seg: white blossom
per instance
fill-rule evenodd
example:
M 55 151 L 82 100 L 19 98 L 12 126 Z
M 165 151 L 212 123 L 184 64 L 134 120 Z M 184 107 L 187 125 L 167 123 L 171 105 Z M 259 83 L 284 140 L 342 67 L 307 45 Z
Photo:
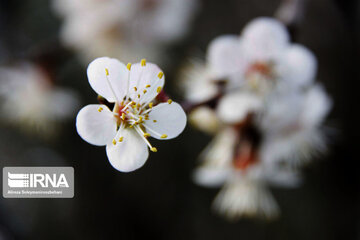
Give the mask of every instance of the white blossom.
M 141 167 L 146 161 L 148 157 L 148 148 L 155 153 L 158 150 L 147 140 L 150 136 L 160 140 L 165 140 L 175 138 L 184 130 L 186 123 L 186 116 L 180 105 L 169 99 L 167 102 L 160 102 L 155 99 L 164 86 L 165 78 L 163 73 L 157 65 L 151 63 L 147 63 L 144 59 L 139 63 L 125 65 L 116 59 L 105 57 L 95 59 L 95 60 L 89 64 L 87 72 L 89 83 L 96 93 L 102 96 L 109 102 L 115 104 L 112 110 L 105 105 L 101 104 L 96 104 L 88 105 L 81 109 L 77 116 L 76 125 L 78 133 L 83 139 L 91 144 L 99 146 L 106 146 L 107 155 L 111 165 L 116 169 L 123 172 L 128 172 L 133 171 Z
M 164 53 L 161 51 L 164 46 L 174 42 L 182 38 L 188 30 L 197 8 L 198 0 L 107 0 L 103 1 L 99 0 L 53 0 L 53 8 L 64 20 L 61 31 L 61 37 L 62 41 L 65 45 L 78 51 L 85 61 L 105 55 L 130 60 L 139 59 L 140 56 L 148 56 L 152 61 L 159 60 Z
M 39 133 L 45 137 L 54 134 L 60 122 L 73 116 L 79 104 L 77 96 L 74 92 L 68 89 L 54 86 L 50 78 L 43 69 L 36 65 L 28 62 L 21 62 L 12 66 L 0 66 L 0 94 L 1 102 L 0 107 L 1 115 L 1 119 L 7 123 L 14 124 L 26 131 Z

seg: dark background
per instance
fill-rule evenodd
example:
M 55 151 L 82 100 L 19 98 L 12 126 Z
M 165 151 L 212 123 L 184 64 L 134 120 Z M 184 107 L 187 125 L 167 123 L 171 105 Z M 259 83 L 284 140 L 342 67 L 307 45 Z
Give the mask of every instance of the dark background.
M 105 148 L 92 146 L 85 142 L 77 135 L 74 118 L 63 126 L 63 130 L 57 138 L 43 139 L 21 133 L 15 127 L 0 126 L 0 167 L 11 166 L 73 166 L 75 170 L 75 197 L 71 199 L 8 199 L 0 198 L 0 239 L 106 239 L 110 238 L 125 239 L 282 239 L 359 239 L 359 189 L 357 161 L 359 143 L 357 130 L 359 106 L 358 44 L 359 17 L 357 1 L 312 0 L 307 2 L 304 18 L 297 29 L 296 42 L 302 43 L 314 52 L 319 62 L 318 78 L 333 99 L 334 106 L 327 122 L 329 129 L 329 153 L 315 161 L 304 170 L 305 183 L 299 189 L 272 189 L 282 211 L 281 219 L 268 223 L 258 220 L 241 220 L 233 223 L 225 220 L 210 211 L 211 202 L 218 190 L 199 187 L 192 183 L 190 177 L 196 163 L 196 156 L 206 145 L 211 138 L 188 126 L 181 136 L 171 141 L 152 141 L 159 151 L 151 154 L 145 166 L 134 172 L 125 174 L 118 172 L 110 166 L 105 154 Z M 46 0 L 14 0 L 0 2 L 0 64 L 16 59 L 33 58 L 40 53 L 49 51 L 57 56 L 51 64 L 57 85 L 70 87 L 79 91 L 83 105 L 96 102 L 96 96 L 88 84 L 86 77 L 86 68 L 79 62 L 74 53 L 62 50 L 58 42 L 58 32 L 61 21 L 53 15 Z M 280 2 L 276 0 L 234 0 L 230 1 L 204 0 L 189 34 L 182 42 L 168 49 L 171 59 L 164 70 L 167 77 L 167 89 L 177 102 L 182 100 L 176 85 L 176 75 L 180 66 L 189 56 L 205 52 L 207 44 L 217 35 L 229 33 L 239 33 L 248 21 L 259 16 L 272 16 Z

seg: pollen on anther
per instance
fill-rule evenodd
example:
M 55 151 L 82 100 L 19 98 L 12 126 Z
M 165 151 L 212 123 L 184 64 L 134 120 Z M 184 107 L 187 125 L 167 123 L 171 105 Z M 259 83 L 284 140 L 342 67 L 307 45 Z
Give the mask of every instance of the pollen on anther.
M 172 100 L 170 99 L 167 101 L 170 105 L 172 102 Z
M 153 152 L 157 152 L 157 148 L 156 147 L 152 147 L 150 150 Z
M 144 135 L 142 136 L 147 137 L 145 138 L 152 136 L 148 133 L 144 133 Z
M 112 142 L 114 146 L 115 144 L 116 146 L 116 140 L 114 138 Z
M 157 93 L 160 93 L 162 88 L 159 86 L 157 89 Z
M 163 77 L 164 73 L 163 72 L 159 72 L 158 74 L 158 78 L 161 79 Z
M 148 91 L 144 89 L 143 92 L 144 94 Z
M 133 64 L 129 63 L 127 64 L 127 68 L 130 72 L 131 69 L 131 65 Z
M 122 113 L 121 119 L 124 120 L 125 120 L 125 113 Z
M 152 108 L 153 107 L 153 103 L 151 101 L 149 104 L 149 108 Z
M 137 97 L 140 98 L 140 94 L 138 94 Z
M 146 59 L 141 59 L 141 66 L 146 66 Z
M 158 122 L 156 121 L 158 120 L 153 120 L 154 123 Z
M 152 86 L 148 84 L 147 86 L 146 84 L 146 88 L 148 88 Z
M 164 134 L 160 137 L 163 138 L 167 138 L 167 136 L 168 135 Z
M 118 141 L 121 142 L 122 142 L 124 137 L 120 137 Z
M 137 87 L 134 87 L 134 90 L 137 91 Z
M 99 107 L 98 112 L 100 112 L 104 109 L 102 107 Z
M 108 76 L 109 75 L 109 71 L 106 67 L 105 70 L 106 76 Z

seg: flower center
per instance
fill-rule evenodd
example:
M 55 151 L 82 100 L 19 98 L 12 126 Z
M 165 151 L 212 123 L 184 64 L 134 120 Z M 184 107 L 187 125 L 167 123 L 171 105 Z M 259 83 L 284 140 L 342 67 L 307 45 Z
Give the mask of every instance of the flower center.
M 261 62 L 257 61 L 257 62 L 252 63 L 248 68 L 245 74 L 246 79 L 248 80 L 250 84 L 253 88 L 258 89 L 260 84 L 266 84 L 267 86 L 268 80 L 273 80 L 274 78 L 274 70 L 273 65 L 270 61 L 269 63 L 265 62 Z

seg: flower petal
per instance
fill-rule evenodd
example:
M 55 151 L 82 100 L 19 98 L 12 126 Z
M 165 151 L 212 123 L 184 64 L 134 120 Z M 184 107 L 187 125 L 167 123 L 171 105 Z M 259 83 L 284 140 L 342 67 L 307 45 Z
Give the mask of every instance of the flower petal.
M 284 81 L 288 81 L 290 84 L 294 84 L 298 86 L 303 86 L 311 83 L 315 79 L 317 68 L 317 62 L 316 58 L 312 52 L 303 46 L 298 44 L 292 44 L 284 54 L 283 62 L 280 66 L 284 67 L 279 69 L 280 73 L 279 73 Z
M 115 137 L 116 143 L 110 143 L 106 146 L 106 150 L 109 161 L 112 166 L 119 171 L 124 172 L 130 172 L 135 170 L 143 166 L 147 159 L 149 154 L 148 149 L 146 144 L 136 131 L 132 129 L 127 128 L 119 130 Z M 122 142 L 119 142 L 120 137 L 123 137 Z
M 76 126 L 79 136 L 89 143 L 94 145 L 101 146 L 105 145 L 110 142 L 116 134 L 116 130 L 117 126 L 116 123 L 116 119 L 110 110 L 104 105 L 95 104 L 91 105 L 88 105 L 82 108 L 79 112 L 76 119 Z
M 221 99 L 217 108 L 217 113 L 219 117 L 223 122 L 228 123 L 236 123 L 240 122 L 245 119 L 248 113 L 254 112 L 258 110 L 262 107 L 262 102 L 260 98 L 253 94 L 242 92 L 238 92 L 236 93 L 232 93 L 225 96 Z
M 146 120 L 145 125 L 146 131 L 150 133 L 152 137 L 161 140 L 165 140 L 174 138 L 178 136 L 184 129 L 186 125 L 186 115 L 182 108 L 178 103 L 172 102 L 171 104 L 167 103 L 161 103 L 153 108 L 149 115 L 149 120 Z M 165 134 L 168 136 L 164 138 L 160 137 Z
M 209 167 L 205 166 L 206 167 L 200 167 L 194 172 L 193 177 L 194 182 L 199 185 L 207 187 L 220 187 L 226 182 L 229 177 L 229 174 L 231 174 L 231 170 L 229 169 L 225 169 L 213 167 Z
M 110 102 L 114 102 L 117 100 L 121 101 L 126 94 L 128 85 L 128 71 L 125 65 L 116 59 L 106 57 L 102 57 L 96 59 L 90 63 L 87 69 L 87 75 L 91 86 L 96 93 L 104 97 Z M 109 75 L 107 76 L 106 68 Z
M 143 67 L 140 62 L 136 64 L 132 65 L 131 69 L 130 80 L 130 86 L 129 90 L 130 94 L 129 96 L 134 100 L 140 103 L 145 103 L 149 102 L 155 98 L 163 87 L 164 86 L 165 78 L 162 71 L 156 64 L 148 63 Z M 138 94 L 140 94 L 140 99 L 138 98 Z M 144 94 L 144 90 L 146 91 Z
M 207 60 L 209 64 L 211 69 L 214 73 L 216 78 L 220 79 L 222 78 L 226 78 L 235 73 L 239 75 L 244 71 L 245 65 L 244 59 L 242 57 L 240 47 L 240 40 L 238 36 L 234 35 L 226 35 L 215 38 L 210 44 L 208 48 L 207 55 Z
M 262 61 L 275 60 L 272 58 L 277 58 L 287 46 L 289 41 L 289 35 L 285 27 L 282 23 L 277 20 L 270 18 L 266 17 L 262 17 L 254 20 L 249 23 L 244 29 L 242 33 L 243 38 L 244 50 L 246 53 L 247 57 L 254 61 Z

